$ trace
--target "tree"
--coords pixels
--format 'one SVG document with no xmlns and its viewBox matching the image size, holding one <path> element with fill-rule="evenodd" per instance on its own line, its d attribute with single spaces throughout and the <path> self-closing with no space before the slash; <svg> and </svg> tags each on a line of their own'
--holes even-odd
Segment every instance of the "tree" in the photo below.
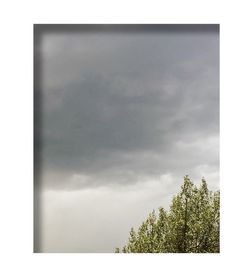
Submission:
<svg viewBox="0 0 250 280">
<path fill-rule="evenodd" d="M 208 190 L 207 183 L 203 177 L 200 187 L 196 187 L 191 181 L 188 176 L 185 176 L 183 185 L 181 187 L 181 191 L 174 197 L 170 206 L 169 212 L 160 206 L 158 216 L 154 210 L 142 224 L 136 232 L 132 227 L 130 233 L 128 244 L 121 249 L 117 248 L 115 252 L 132 253 L 218 253 L 220 250 L 219 242 L 220 234 L 220 191 L 213 192 Z"/>
</svg>

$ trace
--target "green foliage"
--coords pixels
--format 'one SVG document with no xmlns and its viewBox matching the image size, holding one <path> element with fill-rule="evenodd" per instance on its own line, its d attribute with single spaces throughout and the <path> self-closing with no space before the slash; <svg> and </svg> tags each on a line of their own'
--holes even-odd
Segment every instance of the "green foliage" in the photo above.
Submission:
<svg viewBox="0 0 250 280">
<path fill-rule="evenodd" d="M 192 183 L 188 176 L 185 176 L 181 191 L 173 198 L 169 212 L 163 208 L 159 208 L 159 212 L 157 216 L 154 210 L 142 224 L 136 232 L 132 227 L 127 245 L 120 249 L 116 247 L 115 253 L 161 253 L 218 253 L 220 249 L 219 245 L 220 221 L 220 191 L 215 192 L 209 191 L 205 179 L 203 179 L 199 188 Z"/>
</svg>

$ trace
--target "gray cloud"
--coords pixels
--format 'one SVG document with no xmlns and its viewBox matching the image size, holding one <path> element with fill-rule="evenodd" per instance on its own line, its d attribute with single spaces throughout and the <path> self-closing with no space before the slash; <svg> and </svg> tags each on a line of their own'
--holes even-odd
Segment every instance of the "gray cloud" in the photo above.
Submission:
<svg viewBox="0 0 250 280">
<path fill-rule="evenodd" d="M 43 112 L 42 117 L 43 124 L 40 136 L 42 140 L 42 156 L 45 168 L 64 174 L 79 172 L 101 174 L 105 177 L 103 170 L 107 170 L 107 174 L 121 168 L 143 174 L 148 173 L 177 172 L 178 168 L 182 175 L 188 167 L 202 164 L 218 162 L 218 155 L 204 153 L 199 149 L 207 138 L 218 136 L 219 126 L 219 83 L 218 34 L 214 32 L 171 33 L 163 30 L 157 33 L 148 32 L 134 33 L 103 33 L 98 30 L 92 33 L 72 33 L 65 32 L 43 34 L 41 47 L 42 89 Z M 197 145 L 185 147 L 192 149 L 195 157 L 187 156 L 188 151 L 179 148 L 178 143 L 195 141 Z M 152 155 L 152 164 L 145 163 L 145 155 Z M 183 164 L 173 163 L 176 156 Z"/>
</svg>

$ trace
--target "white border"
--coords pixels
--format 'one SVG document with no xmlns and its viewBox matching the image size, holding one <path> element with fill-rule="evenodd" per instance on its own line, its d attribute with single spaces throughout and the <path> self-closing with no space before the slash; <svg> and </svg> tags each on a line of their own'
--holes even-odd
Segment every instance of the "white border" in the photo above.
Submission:
<svg viewBox="0 0 250 280">
<path fill-rule="evenodd" d="M 249 11 L 245 1 L 225 2 L 225 6 L 217 1 L 174 1 L 170 3 L 166 1 L 88 1 L 45 1 L 6 1 L 1 10 L 1 131 L 1 178 L 0 213 L 1 229 L 0 246 L 1 260 L 0 279 L 7 279 L 118 279 L 157 279 L 161 278 L 188 279 L 217 279 L 229 277 L 240 279 L 247 279 L 248 272 L 249 232 L 249 181 L 247 177 L 249 168 L 248 160 L 250 139 L 249 130 L 249 53 Z M 32 238 L 33 226 L 33 164 L 32 160 L 33 134 L 33 23 L 221 23 L 221 173 L 222 215 L 221 254 L 217 255 L 183 255 L 179 254 L 149 255 L 87 254 L 33 254 L 33 242 Z"/>
</svg>

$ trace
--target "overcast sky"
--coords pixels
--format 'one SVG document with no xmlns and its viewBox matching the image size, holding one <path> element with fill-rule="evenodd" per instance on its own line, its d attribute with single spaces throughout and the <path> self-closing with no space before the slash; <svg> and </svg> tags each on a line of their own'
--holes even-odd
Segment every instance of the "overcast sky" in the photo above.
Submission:
<svg viewBox="0 0 250 280">
<path fill-rule="evenodd" d="M 168 208 L 171 197 L 179 191 L 184 175 L 188 174 L 195 183 L 199 184 L 203 175 L 207 181 L 211 190 L 219 189 L 219 33 L 217 25 L 189 26 L 120 26 L 101 25 L 97 26 L 35 26 L 35 36 L 36 82 L 35 86 L 37 118 L 36 123 L 35 146 L 40 173 L 39 190 L 35 193 L 40 206 L 36 221 L 39 226 L 39 245 L 35 251 L 50 252 L 113 252 L 115 247 L 125 245 L 131 226 L 138 227 L 147 216 L 149 212 L 161 206 Z"/>
</svg>

